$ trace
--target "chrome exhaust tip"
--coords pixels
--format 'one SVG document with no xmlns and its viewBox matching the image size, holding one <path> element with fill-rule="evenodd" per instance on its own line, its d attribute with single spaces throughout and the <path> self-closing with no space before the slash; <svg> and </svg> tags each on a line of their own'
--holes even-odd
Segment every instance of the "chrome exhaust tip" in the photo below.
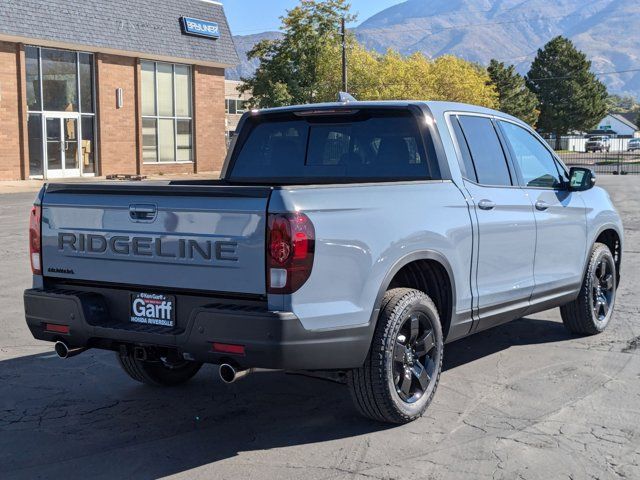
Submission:
<svg viewBox="0 0 640 480">
<path fill-rule="evenodd" d="M 229 384 L 233 383 L 236 379 L 236 369 L 232 366 L 228 364 L 222 364 L 219 368 L 219 376 L 223 382 Z"/>
<path fill-rule="evenodd" d="M 59 358 L 68 358 L 69 348 L 64 342 L 58 341 L 55 344 L 54 349 Z"/>
<path fill-rule="evenodd" d="M 221 364 L 219 368 L 219 375 L 221 379 L 224 383 L 229 384 L 233 383 L 240 379 L 245 377 L 254 371 L 254 369 L 238 370 L 233 366 L 229 364 Z"/>
<path fill-rule="evenodd" d="M 73 357 L 80 354 L 87 350 L 86 348 L 69 348 L 66 343 L 58 340 L 55 344 L 54 349 L 59 358 L 66 359 Z"/>
</svg>

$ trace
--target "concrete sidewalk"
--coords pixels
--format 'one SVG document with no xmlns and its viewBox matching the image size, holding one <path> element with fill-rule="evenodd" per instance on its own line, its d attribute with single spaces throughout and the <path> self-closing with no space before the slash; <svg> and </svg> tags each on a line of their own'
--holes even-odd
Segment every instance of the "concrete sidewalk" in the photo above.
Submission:
<svg viewBox="0 0 640 480">
<path fill-rule="evenodd" d="M 66 178 L 43 180 L 27 180 L 5 181 L 0 181 L 0 194 L 16 193 L 37 192 L 45 182 L 52 183 L 80 183 L 87 182 L 108 181 L 116 183 L 122 180 L 107 180 L 106 177 L 83 177 L 81 178 Z M 221 172 L 210 172 L 194 174 L 152 175 L 141 181 L 175 180 L 218 179 Z"/>
</svg>

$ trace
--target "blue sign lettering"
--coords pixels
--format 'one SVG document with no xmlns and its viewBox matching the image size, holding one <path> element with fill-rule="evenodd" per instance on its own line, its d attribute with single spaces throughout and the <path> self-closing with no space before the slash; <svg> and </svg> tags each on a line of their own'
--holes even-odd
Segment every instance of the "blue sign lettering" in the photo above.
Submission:
<svg viewBox="0 0 640 480">
<path fill-rule="evenodd" d="M 182 17 L 181 19 L 184 33 L 186 34 L 200 36 L 215 39 L 220 38 L 219 27 L 217 23 L 193 18 L 187 17 Z"/>
</svg>

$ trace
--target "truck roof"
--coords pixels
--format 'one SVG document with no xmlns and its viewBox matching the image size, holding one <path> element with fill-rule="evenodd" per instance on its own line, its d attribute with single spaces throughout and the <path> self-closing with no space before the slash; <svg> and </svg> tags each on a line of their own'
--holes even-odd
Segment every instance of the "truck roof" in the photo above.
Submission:
<svg viewBox="0 0 640 480">
<path fill-rule="evenodd" d="M 335 102 L 297 105 L 262 109 L 252 111 L 258 113 L 264 113 L 291 112 L 311 110 L 325 110 L 349 108 L 373 108 L 380 107 L 387 108 L 392 107 L 405 108 L 411 105 L 422 106 L 427 106 L 434 116 L 438 117 L 447 112 L 454 111 L 477 113 L 481 113 L 487 115 L 494 115 L 509 119 L 519 123 L 525 123 L 519 119 L 503 112 L 476 105 L 457 102 L 417 100 L 390 100 L 386 101 L 369 101 Z"/>
</svg>

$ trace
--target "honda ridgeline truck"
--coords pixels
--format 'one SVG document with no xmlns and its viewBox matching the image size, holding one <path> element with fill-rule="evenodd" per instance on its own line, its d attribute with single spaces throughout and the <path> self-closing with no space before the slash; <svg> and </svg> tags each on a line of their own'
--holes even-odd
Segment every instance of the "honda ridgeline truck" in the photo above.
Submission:
<svg viewBox="0 0 640 480">
<path fill-rule="evenodd" d="M 56 342 L 56 353 L 65 358 L 89 348 L 113 350 L 126 374 L 138 381 L 154 385 L 178 385 L 192 378 L 204 362 L 220 365 L 220 376 L 228 383 L 258 368 L 340 376 L 346 380 L 358 410 L 368 418 L 400 424 L 420 417 L 432 400 L 441 372 L 445 344 L 500 324 L 558 306 L 569 331 L 586 335 L 603 332 L 612 317 L 620 271 L 623 236 L 621 221 L 606 191 L 597 187 L 591 170 L 567 167 L 528 125 L 503 113 L 460 103 L 416 102 L 351 102 L 301 106 L 248 112 L 243 117 L 220 179 L 131 183 L 47 184 L 40 192 L 31 213 L 29 248 L 34 285 L 24 295 L 27 324 L 36 339 Z"/>
</svg>

